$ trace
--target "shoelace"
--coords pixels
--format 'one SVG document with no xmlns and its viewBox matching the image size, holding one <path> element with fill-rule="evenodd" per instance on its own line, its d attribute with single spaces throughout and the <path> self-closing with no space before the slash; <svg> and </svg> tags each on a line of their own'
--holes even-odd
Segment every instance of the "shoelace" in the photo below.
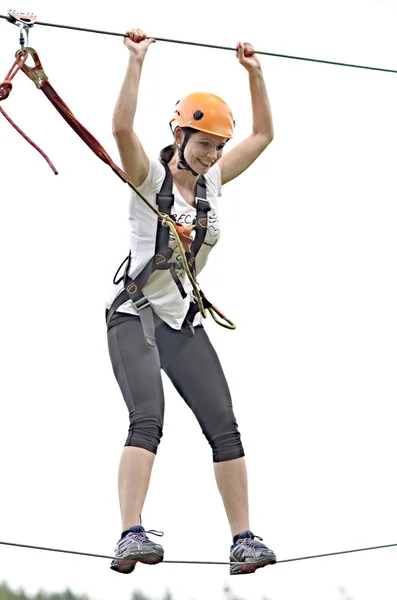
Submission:
<svg viewBox="0 0 397 600">
<path fill-rule="evenodd" d="M 261 543 L 263 540 L 264 539 L 259 536 L 252 534 L 252 536 L 247 538 L 239 538 L 236 542 L 236 543 L 239 542 L 243 544 L 248 545 L 250 546 L 255 545 L 255 539 L 259 540 Z"/>
<path fill-rule="evenodd" d="M 143 542 L 148 540 L 148 538 L 146 534 L 150 534 L 155 535 L 161 538 L 164 534 L 165 533 L 160 531 L 154 530 L 142 530 L 144 531 L 136 532 L 131 532 L 139 541 L 143 541 Z"/>
</svg>

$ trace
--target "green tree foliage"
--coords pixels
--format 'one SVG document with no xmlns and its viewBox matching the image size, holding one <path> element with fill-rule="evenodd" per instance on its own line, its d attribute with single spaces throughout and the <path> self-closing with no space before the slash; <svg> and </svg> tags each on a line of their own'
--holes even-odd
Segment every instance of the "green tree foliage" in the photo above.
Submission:
<svg viewBox="0 0 397 600">
<path fill-rule="evenodd" d="M 68 589 L 60 593 L 51 593 L 40 591 L 35 596 L 27 596 L 23 590 L 13 591 L 4 583 L 0 584 L 0 585 L 0 600 L 90 600 L 89 596 L 78 596 Z M 224 595 L 224 600 L 247 600 L 239 596 L 236 596 L 229 586 L 225 586 L 223 589 Z M 139 590 L 136 590 L 132 593 L 131 600 L 159 600 L 149 597 Z M 173 600 L 173 596 L 169 590 L 166 590 L 162 599 L 163 600 Z M 342 600 L 352 600 L 349 598 L 345 598 Z M 262 600 L 268 600 L 267 598 L 263 597 Z"/>
<path fill-rule="evenodd" d="M 153 599 L 148 597 L 138 590 L 135 590 L 132 595 L 131 600 L 155 600 Z M 172 593 L 168 590 L 166 590 L 162 600 L 173 600 Z"/>
<path fill-rule="evenodd" d="M 226 585 L 223 589 L 224 595 L 224 599 L 227 600 L 246 600 L 241 597 L 237 597 L 234 593 L 229 586 Z M 262 599 L 263 600 L 269 600 L 269 599 L 263 596 Z"/>
<path fill-rule="evenodd" d="M 23 590 L 13 591 L 8 587 L 6 583 L 2 583 L 0 586 L 0 600 L 90 600 L 86 595 L 82 596 L 78 596 L 74 594 L 68 589 L 61 593 L 47 593 L 43 591 L 38 592 L 35 596 L 27 596 Z"/>
<path fill-rule="evenodd" d="M 223 589 L 223 590 L 225 596 L 225 600 L 244 600 L 243 598 L 235 596 L 230 587 L 226 585 Z"/>
<path fill-rule="evenodd" d="M 2 583 L 0 587 L 0 600 L 29 600 L 26 596 L 22 589 L 16 592 L 12 592 L 5 583 Z"/>
<path fill-rule="evenodd" d="M 138 591 L 134 591 L 132 595 L 131 600 L 152 600 L 141 592 L 142 591 L 136 590 Z"/>
</svg>

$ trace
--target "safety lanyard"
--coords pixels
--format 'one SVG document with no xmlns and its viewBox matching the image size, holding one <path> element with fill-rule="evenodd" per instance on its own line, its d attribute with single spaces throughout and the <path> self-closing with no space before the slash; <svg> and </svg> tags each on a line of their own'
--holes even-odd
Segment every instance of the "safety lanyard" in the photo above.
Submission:
<svg viewBox="0 0 397 600">
<path fill-rule="evenodd" d="M 35 20 L 34 16 L 19 14 L 9 10 L 10 21 L 20 26 L 21 32 L 20 40 L 21 48 L 15 53 L 16 60 L 5 80 L 0 86 L 0 101 L 9 97 L 12 87 L 11 80 L 19 70 L 23 71 L 47 97 L 56 109 L 77 134 L 102 161 L 109 165 L 118 176 L 133 189 L 133 190 L 157 216 L 162 226 L 172 231 L 179 249 L 184 269 L 192 286 L 202 317 L 207 318 L 206 312 L 207 308 L 211 315 L 218 324 L 229 329 L 235 329 L 234 323 L 227 318 L 213 305 L 206 300 L 197 282 L 191 265 L 189 266 L 184 247 L 175 224 L 170 216 L 159 211 L 134 185 L 129 177 L 121 168 L 117 166 L 103 147 L 95 138 L 77 119 L 69 108 L 56 92 L 49 82 L 37 53 L 32 47 L 25 46 L 23 31 L 28 35 L 29 28 L 33 26 Z M 57 171 L 49 159 L 13 122 L 12 125 L 38 150 L 47 161 L 56 175 Z M 34 63 L 33 67 L 27 66 L 26 61 L 30 54 Z M 216 318 L 214 313 L 218 314 L 221 321 Z M 12 73 L 14 66 L 16 70 Z"/>
</svg>

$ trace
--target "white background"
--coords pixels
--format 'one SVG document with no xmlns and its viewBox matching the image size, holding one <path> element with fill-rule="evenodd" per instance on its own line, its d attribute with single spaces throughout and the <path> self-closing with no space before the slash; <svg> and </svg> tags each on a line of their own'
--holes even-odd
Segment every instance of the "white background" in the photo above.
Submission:
<svg viewBox="0 0 397 600">
<path fill-rule="evenodd" d="M 250 485 L 251 527 L 282 559 L 397 542 L 395 456 L 397 256 L 395 175 L 397 75 L 263 56 L 261 60 L 274 116 L 275 140 L 248 172 L 224 188 L 221 211 L 223 236 L 199 282 L 210 298 L 238 324 L 231 333 L 210 322 L 206 325 L 228 377 L 247 456 Z M 129 421 L 108 357 L 103 308 L 115 270 L 128 251 L 128 187 L 86 147 L 24 73 L 18 73 L 4 109 L 50 157 L 60 172 L 56 178 L 40 155 L 0 116 L 1 379 L 0 453 L 1 459 L 0 540 L 111 555 L 121 531 L 116 484 L 118 463 Z M 397 69 L 397 2 L 369 0 L 260 0 L 233 4 L 224 0 L 179 3 L 161 2 L 103 4 L 71 0 L 62 4 L 44 1 L 14 7 L 0 1 L 0 15 L 12 8 L 35 13 L 41 21 L 120 32 L 139 26 L 154 36 L 231 46 L 249 40 L 261 51 Z M 158 600 L 169 587 L 176 600 L 220 600 L 225 583 L 245 600 L 331 600 L 349 596 L 355 600 L 396 600 L 396 548 L 276 565 L 244 578 L 229 578 L 227 566 L 140 566 L 128 577 L 110 571 L 108 561 L 0 546 L 0 578 L 33 594 L 38 588 L 59 592 L 67 586 L 96 600 L 128 600 L 135 588 Z M 145 527 L 163 530 L 166 559 L 227 561 L 231 536 L 212 474 L 211 451 L 188 409 L 165 379 L 167 397 L 165 428 L 143 517 Z M 159 42 L 149 48 L 141 83 L 136 129 L 149 155 L 170 142 L 168 122 L 176 101 L 193 90 L 209 90 L 230 103 L 237 123 L 234 144 L 249 134 L 251 117 L 247 76 L 233 53 Z M 119 163 L 111 128 L 111 116 L 129 56 L 120 38 L 35 26 L 29 42 L 38 52 L 51 83 L 75 114 Z M 0 19 L 0 77 L 6 75 L 18 46 L 18 29 Z"/>
</svg>

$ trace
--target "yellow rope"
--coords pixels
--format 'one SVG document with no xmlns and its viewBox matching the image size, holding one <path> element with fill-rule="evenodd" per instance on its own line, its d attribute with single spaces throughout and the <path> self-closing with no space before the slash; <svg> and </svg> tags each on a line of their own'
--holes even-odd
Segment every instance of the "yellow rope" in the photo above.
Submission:
<svg viewBox="0 0 397 600">
<path fill-rule="evenodd" d="M 217 324 L 225 328 L 233 330 L 236 329 L 236 325 L 229 319 L 225 316 L 223 314 L 222 318 L 225 322 L 220 321 L 215 315 L 215 313 L 214 309 L 210 307 L 208 309 L 212 317 Z"/>
</svg>

